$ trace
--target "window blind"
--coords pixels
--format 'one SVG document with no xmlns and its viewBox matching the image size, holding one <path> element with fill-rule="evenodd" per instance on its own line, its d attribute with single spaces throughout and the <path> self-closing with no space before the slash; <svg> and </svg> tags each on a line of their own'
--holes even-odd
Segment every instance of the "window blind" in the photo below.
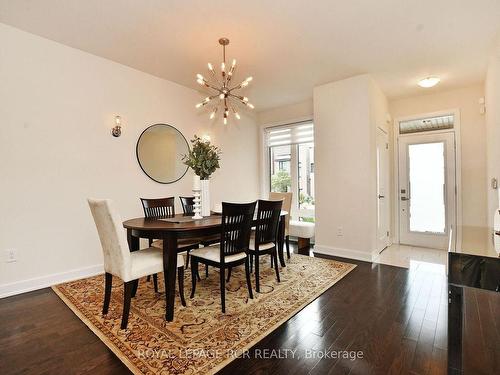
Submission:
<svg viewBox="0 0 500 375">
<path fill-rule="evenodd" d="M 314 142 L 314 124 L 310 121 L 297 123 L 268 128 L 266 130 L 266 141 L 268 147 L 290 145 L 304 143 Z"/>
</svg>

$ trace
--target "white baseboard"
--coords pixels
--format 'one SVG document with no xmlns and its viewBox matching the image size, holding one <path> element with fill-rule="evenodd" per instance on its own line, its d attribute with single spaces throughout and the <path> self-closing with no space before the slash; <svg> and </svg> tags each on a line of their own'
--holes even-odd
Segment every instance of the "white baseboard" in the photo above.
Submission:
<svg viewBox="0 0 500 375">
<path fill-rule="evenodd" d="M 333 247 L 316 244 L 314 247 L 314 253 L 340 257 L 358 260 L 372 262 L 376 255 L 377 255 L 376 251 L 368 252 L 358 250 L 337 248 Z"/>
<path fill-rule="evenodd" d="M 0 298 L 3 298 L 40 289 L 61 283 L 93 276 L 104 273 L 103 265 L 99 264 L 69 271 L 30 279 L 23 280 L 12 283 L 0 285 Z"/>
</svg>

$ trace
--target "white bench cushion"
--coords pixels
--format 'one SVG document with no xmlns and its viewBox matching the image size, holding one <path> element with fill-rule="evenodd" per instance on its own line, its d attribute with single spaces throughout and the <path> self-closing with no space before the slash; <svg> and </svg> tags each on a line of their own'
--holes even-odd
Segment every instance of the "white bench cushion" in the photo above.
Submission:
<svg viewBox="0 0 500 375">
<path fill-rule="evenodd" d="M 290 235 L 293 236 L 303 238 L 310 238 L 314 237 L 315 231 L 315 224 L 313 223 L 301 221 L 291 220 L 290 223 Z"/>
</svg>

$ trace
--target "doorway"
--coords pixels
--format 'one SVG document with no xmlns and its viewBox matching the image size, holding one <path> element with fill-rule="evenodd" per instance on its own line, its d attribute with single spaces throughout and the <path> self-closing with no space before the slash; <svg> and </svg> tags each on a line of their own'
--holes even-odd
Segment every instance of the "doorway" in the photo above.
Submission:
<svg viewBox="0 0 500 375">
<path fill-rule="evenodd" d="M 431 127 L 430 131 L 421 130 L 415 133 L 405 134 L 400 134 L 398 138 L 398 164 L 399 240 L 401 244 L 439 249 L 447 249 L 451 227 L 456 225 L 457 217 L 457 193 L 455 131 L 434 131 Z M 422 122 L 431 120 L 426 119 Z"/>
</svg>

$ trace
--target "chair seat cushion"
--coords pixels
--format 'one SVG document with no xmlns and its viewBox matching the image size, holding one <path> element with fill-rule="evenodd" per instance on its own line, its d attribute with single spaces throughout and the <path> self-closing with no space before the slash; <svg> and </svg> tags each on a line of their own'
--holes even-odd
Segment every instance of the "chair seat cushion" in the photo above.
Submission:
<svg viewBox="0 0 500 375">
<path fill-rule="evenodd" d="M 315 224 L 313 223 L 308 222 L 291 220 L 290 223 L 290 235 L 293 236 L 303 238 L 310 238 L 314 237 L 315 228 Z"/>
<path fill-rule="evenodd" d="M 276 245 L 272 242 L 267 242 L 269 243 L 263 243 L 259 244 L 259 251 L 261 251 L 269 249 L 274 247 Z M 250 239 L 249 245 L 249 249 L 251 250 L 255 250 L 255 238 L 253 234 Z"/>
<path fill-rule="evenodd" d="M 130 280 L 124 280 L 126 282 L 157 273 L 163 272 L 163 255 L 161 249 L 151 247 L 149 248 L 136 251 L 130 253 L 131 263 L 131 276 Z M 177 254 L 177 267 L 184 267 L 184 258 L 182 254 Z"/>
<path fill-rule="evenodd" d="M 191 257 L 195 256 L 196 257 L 209 260 L 215 262 L 220 263 L 220 248 L 219 244 L 215 244 L 210 246 L 192 250 L 190 253 Z M 241 252 L 236 254 L 226 256 L 224 260 L 226 264 L 237 261 L 242 259 L 246 257 L 246 252 Z"/>
<path fill-rule="evenodd" d="M 195 247 L 201 242 L 197 240 L 187 239 L 181 239 L 179 240 L 178 241 L 178 248 L 180 249 L 190 247 Z M 157 240 L 153 241 L 151 246 L 156 248 L 163 249 L 163 240 Z"/>
</svg>

